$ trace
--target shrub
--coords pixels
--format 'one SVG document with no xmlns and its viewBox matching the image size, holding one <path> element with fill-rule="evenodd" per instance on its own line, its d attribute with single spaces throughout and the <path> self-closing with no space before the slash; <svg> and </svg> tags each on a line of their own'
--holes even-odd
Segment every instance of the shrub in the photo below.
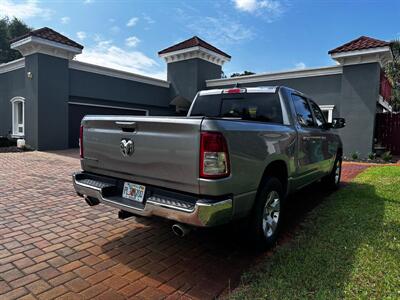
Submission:
<svg viewBox="0 0 400 300">
<path fill-rule="evenodd" d="M 382 159 L 386 162 L 388 162 L 392 160 L 392 155 L 390 151 L 386 151 L 388 152 L 384 152 L 382 155 Z"/>
<path fill-rule="evenodd" d="M 16 146 L 16 142 L 15 140 L 9 139 L 5 137 L 0 137 L 0 147 L 7 147 Z"/>
<path fill-rule="evenodd" d="M 376 157 L 376 153 L 371 152 L 368 154 L 368 158 L 371 160 L 374 160 Z"/>
<path fill-rule="evenodd" d="M 351 155 L 351 156 L 353 160 L 357 160 L 359 158 L 359 154 L 356 150 L 356 152 L 353 152 Z"/>
</svg>

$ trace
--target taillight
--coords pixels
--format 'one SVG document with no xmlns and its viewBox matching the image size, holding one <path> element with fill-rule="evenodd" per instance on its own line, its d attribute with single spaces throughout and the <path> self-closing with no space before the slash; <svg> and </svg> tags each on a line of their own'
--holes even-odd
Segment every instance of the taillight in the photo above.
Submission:
<svg viewBox="0 0 400 300">
<path fill-rule="evenodd" d="M 82 126 L 80 126 L 79 144 L 80 150 L 80 158 L 83 158 L 84 156 L 83 138 L 83 131 L 84 127 Z"/>
<path fill-rule="evenodd" d="M 229 94 L 244 93 L 246 92 L 246 89 L 234 88 L 230 89 L 223 90 L 224 95 L 225 94 Z"/>
<path fill-rule="evenodd" d="M 200 151 L 200 177 L 213 179 L 226 177 L 230 175 L 229 160 L 228 149 L 226 141 L 224 137 L 221 133 L 217 132 L 201 132 Z"/>
</svg>

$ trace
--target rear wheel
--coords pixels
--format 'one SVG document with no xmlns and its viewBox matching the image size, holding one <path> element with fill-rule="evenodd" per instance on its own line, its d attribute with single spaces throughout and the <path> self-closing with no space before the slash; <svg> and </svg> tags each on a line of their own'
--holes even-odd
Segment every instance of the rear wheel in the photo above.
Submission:
<svg viewBox="0 0 400 300">
<path fill-rule="evenodd" d="M 273 246 L 276 241 L 280 231 L 282 220 L 284 194 L 282 185 L 278 179 L 273 177 L 268 177 L 263 182 L 261 189 L 258 193 L 251 221 L 251 232 L 255 243 L 258 248 L 263 249 Z"/>
<path fill-rule="evenodd" d="M 323 183 L 330 189 L 334 190 L 339 188 L 341 176 L 342 166 L 342 158 L 341 156 L 337 156 L 332 170 L 330 174 L 322 179 Z"/>
</svg>

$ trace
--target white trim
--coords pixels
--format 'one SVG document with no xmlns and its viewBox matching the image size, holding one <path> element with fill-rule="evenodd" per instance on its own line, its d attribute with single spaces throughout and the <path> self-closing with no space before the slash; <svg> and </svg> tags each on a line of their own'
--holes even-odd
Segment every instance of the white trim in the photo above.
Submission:
<svg viewBox="0 0 400 300">
<path fill-rule="evenodd" d="M 277 86 L 263 86 L 259 87 L 252 87 L 246 88 L 246 92 L 249 93 L 275 93 L 277 89 Z"/>
<path fill-rule="evenodd" d="M 21 58 L 7 63 L 0 64 L 0 74 L 5 73 L 19 69 L 25 67 L 25 58 Z"/>
<path fill-rule="evenodd" d="M 165 62 L 168 63 L 176 62 L 190 59 L 197 58 L 222 66 L 226 62 L 230 61 L 230 58 L 213 51 L 200 46 L 192 47 L 162 54 L 159 54 L 159 57 L 164 58 Z"/>
<path fill-rule="evenodd" d="M 33 36 L 28 37 L 23 39 L 15 42 L 11 44 L 11 48 L 19 51 L 23 56 L 27 56 L 36 53 L 40 53 L 48 55 L 53 56 L 59 57 L 67 59 L 73 59 L 76 54 L 82 53 L 82 49 L 41 38 Z"/>
<path fill-rule="evenodd" d="M 358 50 L 342 52 L 335 53 L 331 54 L 331 57 L 335 59 L 336 58 L 343 57 L 347 57 L 357 55 L 361 55 L 372 54 L 388 52 L 389 51 L 390 53 L 390 47 L 386 46 L 382 47 L 379 47 L 367 49 Z"/>
<path fill-rule="evenodd" d="M 222 94 L 223 89 L 212 89 L 210 90 L 205 90 L 199 91 L 198 95 L 201 96 L 211 95 L 215 95 Z"/>
<path fill-rule="evenodd" d="M 273 80 L 277 80 L 299 78 L 319 76 L 323 76 L 341 74 L 344 72 L 342 66 L 330 66 L 328 67 L 312 68 L 308 69 L 298 70 L 291 70 L 279 72 L 269 73 L 263 73 L 259 74 L 242 76 L 226 79 L 218 79 L 206 80 L 207 87 L 214 87 L 224 85 L 232 85 L 236 83 L 252 83 L 269 81 Z"/>
<path fill-rule="evenodd" d="M 18 97 L 13 97 L 10 101 L 12 105 L 12 132 L 11 136 L 14 138 L 23 138 L 25 133 L 25 98 L 21 97 L 22 96 L 16 96 Z M 21 103 L 22 105 L 22 125 L 14 123 L 16 122 L 15 117 L 16 112 L 15 109 L 16 103 Z M 22 133 L 20 133 L 18 129 L 20 129 L 18 128 L 22 127 Z"/>
<path fill-rule="evenodd" d="M 145 112 L 145 115 L 148 116 L 149 114 L 149 110 L 144 109 L 132 108 L 116 106 L 105 105 L 95 104 L 86 103 L 76 102 L 68 102 L 68 104 L 73 105 L 86 106 L 93 107 L 108 108 L 126 110 L 137 111 L 141 111 Z"/>
<path fill-rule="evenodd" d="M 169 88 L 169 82 L 163 80 L 150 77 L 128 72 L 110 68 L 96 65 L 82 62 L 75 60 L 69 60 L 69 68 L 71 69 L 103 75 L 112 77 L 117 78 L 128 80 L 154 85 L 162 87 Z"/>
<path fill-rule="evenodd" d="M 390 112 L 394 111 L 393 110 L 392 106 L 386 101 L 384 99 L 381 95 L 379 95 L 378 102 L 383 108 Z"/>
<path fill-rule="evenodd" d="M 368 49 L 350 51 L 335 53 L 331 54 L 331 58 L 337 61 L 341 65 L 350 65 L 368 63 L 378 62 L 382 68 L 388 61 L 393 59 L 391 50 L 389 46 L 385 46 L 383 47 L 379 47 Z"/>
<path fill-rule="evenodd" d="M 335 105 L 319 105 L 319 107 L 321 110 L 322 111 L 327 111 L 328 113 L 328 123 L 332 123 L 333 119 L 333 111 L 335 107 Z"/>
</svg>

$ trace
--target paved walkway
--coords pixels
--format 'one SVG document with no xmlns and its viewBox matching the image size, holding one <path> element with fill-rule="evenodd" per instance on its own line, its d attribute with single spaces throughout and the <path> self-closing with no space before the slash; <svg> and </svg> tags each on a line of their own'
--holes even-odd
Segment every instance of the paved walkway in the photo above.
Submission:
<svg viewBox="0 0 400 300">
<path fill-rule="evenodd" d="M 226 227 L 214 230 L 198 230 L 182 240 L 171 233 L 169 222 L 158 219 L 130 219 L 122 221 L 117 218 L 116 210 L 105 206 L 88 207 L 83 200 L 75 195 L 70 176 L 72 172 L 79 169 L 79 161 L 76 157 L 76 150 L 56 153 L 33 152 L 0 154 L 0 299 L 110 299 L 114 300 L 130 298 L 135 299 L 212 299 L 228 287 L 234 287 L 244 269 L 258 258 L 232 227 Z M 343 180 L 348 180 L 363 169 L 345 165 Z M 294 221 L 300 214 L 296 211 Z"/>
<path fill-rule="evenodd" d="M 341 174 L 342 178 L 341 181 L 345 183 L 350 181 L 354 178 L 360 173 L 371 166 L 370 164 L 363 163 L 343 162 L 342 175 Z"/>
</svg>

